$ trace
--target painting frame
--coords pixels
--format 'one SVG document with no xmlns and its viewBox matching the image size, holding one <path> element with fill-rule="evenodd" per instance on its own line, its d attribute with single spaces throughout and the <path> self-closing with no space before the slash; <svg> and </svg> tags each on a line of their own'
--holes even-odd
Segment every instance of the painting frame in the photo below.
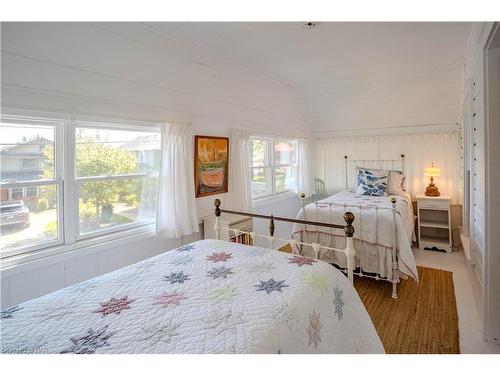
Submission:
<svg viewBox="0 0 500 375">
<path fill-rule="evenodd" d="M 194 144 L 194 172 L 195 194 L 196 198 L 219 194 L 227 193 L 229 182 L 229 137 L 195 135 Z M 218 154 L 222 159 L 217 159 Z"/>
</svg>

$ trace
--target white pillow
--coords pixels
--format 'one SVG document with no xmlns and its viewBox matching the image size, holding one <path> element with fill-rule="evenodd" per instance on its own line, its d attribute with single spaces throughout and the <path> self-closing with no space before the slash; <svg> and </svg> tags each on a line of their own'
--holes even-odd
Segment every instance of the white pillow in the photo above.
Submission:
<svg viewBox="0 0 500 375">
<path fill-rule="evenodd" d="M 404 190 L 403 191 L 404 182 L 406 177 L 400 171 L 396 171 L 392 170 L 389 172 L 388 181 L 388 188 L 387 190 L 388 194 L 402 194 Z"/>
</svg>

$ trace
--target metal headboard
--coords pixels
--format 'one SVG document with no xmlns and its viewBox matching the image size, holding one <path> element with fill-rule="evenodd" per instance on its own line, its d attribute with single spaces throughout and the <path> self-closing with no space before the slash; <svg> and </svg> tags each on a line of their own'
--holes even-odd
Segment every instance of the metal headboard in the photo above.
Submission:
<svg viewBox="0 0 500 375">
<path fill-rule="evenodd" d="M 377 159 L 353 160 L 349 159 L 347 155 L 344 156 L 345 162 L 345 186 L 346 190 L 356 185 L 355 168 L 360 167 L 378 169 L 394 170 L 399 171 L 405 174 L 405 154 L 401 154 L 399 159 Z M 351 177 L 352 183 L 350 184 L 349 176 Z"/>
</svg>

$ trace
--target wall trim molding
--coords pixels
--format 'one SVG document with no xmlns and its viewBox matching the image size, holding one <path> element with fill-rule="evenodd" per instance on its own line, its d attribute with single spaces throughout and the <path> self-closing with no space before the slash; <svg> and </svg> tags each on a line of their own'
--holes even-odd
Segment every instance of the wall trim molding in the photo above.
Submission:
<svg viewBox="0 0 500 375">
<path fill-rule="evenodd" d="M 323 130 L 314 130 L 312 131 L 314 138 L 338 138 L 353 137 L 366 136 L 389 135 L 425 134 L 448 133 L 460 130 L 460 123 L 427 124 L 423 124 L 406 126 L 398 126 L 378 128 L 351 129 L 327 131 Z"/>
</svg>

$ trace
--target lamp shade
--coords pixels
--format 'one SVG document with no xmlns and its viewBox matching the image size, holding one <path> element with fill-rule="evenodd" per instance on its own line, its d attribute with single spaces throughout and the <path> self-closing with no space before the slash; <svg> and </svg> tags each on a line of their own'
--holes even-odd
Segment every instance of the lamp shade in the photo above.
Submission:
<svg viewBox="0 0 500 375">
<path fill-rule="evenodd" d="M 432 164 L 432 166 L 431 167 L 425 168 L 424 173 L 425 176 L 430 177 L 436 177 L 440 176 L 440 169 Z"/>
</svg>

